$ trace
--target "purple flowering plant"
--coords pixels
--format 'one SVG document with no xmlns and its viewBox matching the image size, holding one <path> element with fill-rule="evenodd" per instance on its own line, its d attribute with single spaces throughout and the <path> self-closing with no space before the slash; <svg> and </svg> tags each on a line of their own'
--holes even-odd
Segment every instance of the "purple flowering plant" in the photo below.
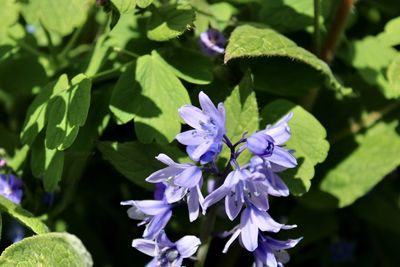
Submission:
<svg viewBox="0 0 400 267">
<path fill-rule="evenodd" d="M 165 235 L 166 227 L 172 215 L 173 208 L 183 204 L 187 204 L 190 222 L 194 222 L 200 215 L 200 210 L 204 217 L 216 216 L 216 212 L 208 212 L 221 203 L 228 218 L 233 221 L 240 216 L 240 221 L 233 229 L 222 234 L 225 238 L 230 236 L 222 252 L 226 253 L 231 245 L 238 237 L 242 247 L 253 253 L 255 266 L 282 266 L 290 259 L 286 250 L 293 247 L 302 239 L 280 241 L 270 236 L 283 230 L 295 228 L 297 225 L 288 225 L 277 222 L 268 213 L 270 208 L 269 201 L 270 196 L 284 197 L 289 195 L 289 190 L 278 174 L 286 169 L 297 167 L 297 161 L 290 150 L 284 147 L 284 143 L 289 140 L 291 134 L 288 122 L 294 114 L 290 112 L 276 123 L 246 137 L 247 133 L 243 133 L 241 140 L 232 141 L 227 137 L 225 106 L 222 102 L 216 106 L 204 92 L 199 92 L 199 101 L 201 109 L 192 105 L 185 105 L 179 108 L 179 115 L 192 129 L 179 133 L 175 139 L 186 147 L 187 156 L 195 163 L 178 163 L 165 154 L 160 154 L 155 158 L 167 166 L 153 173 L 145 179 L 148 182 L 156 184 L 155 200 L 128 200 L 120 203 L 131 207 L 126 211 L 131 219 L 140 220 L 138 226 L 145 225 L 143 239 L 134 239 L 131 246 L 154 258 L 147 266 L 176 267 L 182 266 L 184 257 L 204 264 L 204 253 L 199 253 L 195 256 L 197 250 L 209 247 L 209 236 L 212 232 L 203 233 L 202 240 L 194 236 L 185 236 L 173 244 Z M 230 158 L 224 169 L 218 168 L 218 160 L 224 145 L 230 150 Z M 237 160 L 245 150 L 251 151 L 252 156 L 248 163 L 240 165 Z M 203 184 L 205 177 L 209 177 L 214 186 L 208 186 L 208 195 L 203 197 Z M 207 218 L 204 223 L 211 229 L 214 218 Z"/>
</svg>

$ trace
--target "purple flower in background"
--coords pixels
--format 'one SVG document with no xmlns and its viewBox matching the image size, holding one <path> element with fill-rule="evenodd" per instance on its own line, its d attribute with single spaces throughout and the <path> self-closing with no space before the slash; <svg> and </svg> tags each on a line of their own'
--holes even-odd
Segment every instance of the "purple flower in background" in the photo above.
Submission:
<svg viewBox="0 0 400 267">
<path fill-rule="evenodd" d="M 206 31 L 201 33 L 200 36 L 200 45 L 204 53 L 210 56 L 214 56 L 219 54 L 223 54 L 225 52 L 225 48 L 224 48 L 227 42 L 225 37 L 224 37 L 222 33 L 215 29 L 210 28 Z"/>
<path fill-rule="evenodd" d="M 127 212 L 129 218 L 137 220 L 143 220 L 138 225 L 146 224 L 146 228 L 142 236 L 147 239 L 154 239 L 164 228 L 170 219 L 172 215 L 172 206 L 163 200 L 148 200 L 138 201 L 130 200 L 121 202 L 121 205 L 131 205 Z"/>
<path fill-rule="evenodd" d="M 283 267 L 285 263 L 286 263 L 290 260 L 289 254 L 284 250 L 292 248 L 298 244 L 303 238 L 295 239 L 291 239 L 284 241 L 277 240 L 272 238 L 268 236 L 264 236 L 260 235 L 258 243 L 259 243 L 258 247 L 254 252 L 255 262 L 254 267 L 262 267 L 266 266 L 271 267 Z"/>
<path fill-rule="evenodd" d="M 148 267 L 178 267 L 182 266 L 183 259 L 188 258 L 195 254 L 197 250 L 201 243 L 199 238 L 192 236 L 186 236 L 180 239 L 174 243 L 170 241 L 163 231 L 158 236 L 155 241 L 148 240 L 144 239 L 136 239 L 132 241 L 132 246 L 142 252 L 155 258 L 145 266 Z"/>
<path fill-rule="evenodd" d="M 259 230 L 263 231 L 274 232 L 274 233 L 278 232 L 282 229 L 291 229 L 297 227 L 296 225 L 287 225 L 281 224 L 273 220 L 271 216 L 265 211 L 260 210 L 253 206 L 254 205 L 249 204 L 246 209 L 242 212 L 239 226 L 234 229 L 231 237 L 226 244 L 224 248 L 223 252 L 226 253 L 230 246 L 236 238 L 240 235 L 240 240 L 242 245 L 249 251 L 254 251 L 258 246 L 258 240 Z"/>
<path fill-rule="evenodd" d="M 21 180 L 14 175 L 12 174 L 0 174 L 0 194 L 4 197 L 17 204 L 20 204 L 22 197 L 23 193 L 22 188 L 23 184 Z"/>
<path fill-rule="evenodd" d="M 7 164 L 6 160 L 2 159 L 0 159 L 0 168 L 3 167 L 5 167 Z"/>
<path fill-rule="evenodd" d="M 219 103 L 217 109 L 210 99 L 205 93 L 201 92 L 199 94 L 199 100 L 202 110 L 191 105 L 184 105 L 178 110 L 180 115 L 187 124 L 194 128 L 193 130 L 186 131 L 177 135 L 176 138 L 180 143 L 187 146 L 187 152 L 190 158 L 195 161 L 200 161 L 201 164 L 205 164 L 211 161 L 215 155 L 219 154 L 222 148 L 222 144 L 223 136 L 226 132 L 225 123 L 225 109 L 222 103 Z"/>
<path fill-rule="evenodd" d="M 179 201 L 185 196 L 187 196 L 187 200 L 189 212 L 190 221 L 193 221 L 197 219 L 199 212 L 199 205 L 201 205 L 204 199 L 201 191 L 202 181 L 202 171 L 196 166 L 192 164 L 181 164 L 175 162 L 165 154 L 160 154 L 155 158 L 169 166 L 156 172 L 155 172 L 145 179 L 147 182 L 156 183 L 162 182 L 166 186 L 164 194 L 167 202 L 172 203 Z"/>
<path fill-rule="evenodd" d="M 290 129 L 287 123 L 292 117 L 293 113 L 291 112 L 288 114 L 272 126 L 267 126 L 267 128 L 252 135 L 247 138 L 247 147 L 250 151 L 256 155 L 260 156 L 264 159 L 283 167 L 290 168 L 297 166 L 297 162 L 295 157 L 287 150 L 279 146 L 286 142 L 290 138 L 291 134 Z"/>
</svg>

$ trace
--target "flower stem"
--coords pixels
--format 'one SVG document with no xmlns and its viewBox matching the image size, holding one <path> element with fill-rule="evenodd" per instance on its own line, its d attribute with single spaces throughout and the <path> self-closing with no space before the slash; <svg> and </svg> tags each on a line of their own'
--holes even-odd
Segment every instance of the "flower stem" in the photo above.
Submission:
<svg viewBox="0 0 400 267">
<path fill-rule="evenodd" d="M 350 12 L 354 2 L 354 0 L 342 0 L 338 9 L 335 17 L 332 23 L 326 39 L 324 45 L 321 55 L 322 59 L 329 64 L 330 64 L 333 59 L 334 53 L 337 46 L 340 40 L 342 34 L 345 28 L 348 16 Z"/>
<path fill-rule="evenodd" d="M 348 16 L 355 0 L 342 0 L 339 6 L 334 19 L 329 30 L 320 56 L 322 60 L 329 64 L 332 62 L 334 55 L 335 50 L 340 40 L 340 38 L 345 28 Z M 310 111 L 313 107 L 318 96 L 318 92 L 319 88 L 314 88 L 304 97 L 300 99 L 300 103 L 306 110 Z M 320 1 L 315 0 L 314 5 Z M 317 20 L 320 18 L 314 18 L 314 24 L 316 19 Z"/>
<path fill-rule="evenodd" d="M 197 260 L 194 266 L 195 267 L 203 267 L 206 261 L 207 256 L 212 239 L 212 238 L 211 234 L 214 227 L 214 225 L 216 217 L 216 209 L 215 207 L 211 207 L 208 213 L 208 216 L 204 219 L 201 230 L 200 236 L 201 242 L 202 240 L 202 245 L 199 247 L 197 255 Z"/>
</svg>

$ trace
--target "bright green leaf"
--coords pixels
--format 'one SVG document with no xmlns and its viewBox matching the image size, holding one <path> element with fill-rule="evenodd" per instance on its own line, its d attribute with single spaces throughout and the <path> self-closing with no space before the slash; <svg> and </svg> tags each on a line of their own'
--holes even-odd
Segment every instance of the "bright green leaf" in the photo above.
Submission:
<svg viewBox="0 0 400 267">
<path fill-rule="evenodd" d="M 93 261 L 90 254 L 79 239 L 75 236 L 67 233 L 49 233 L 41 235 L 26 238 L 19 242 L 15 243 L 4 250 L 0 257 L 0 265 L 6 267 L 22 266 L 27 267 L 50 266 L 68 267 L 72 266 L 79 267 L 89 267 L 93 266 Z"/>
<path fill-rule="evenodd" d="M 145 8 L 151 4 L 152 4 L 153 0 L 136 0 L 137 7 L 138 5 L 141 8 Z"/>
<path fill-rule="evenodd" d="M 164 153 L 171 157 L 176 162 L 187 161 L 187 156 L 176 147 L 170 146 L 162 146 L 155 143 L 145 145 L 135 141 L 133 142 L 120 143 L 104 142 L 98 143 L 97 148 L 101 151 L 103 158 L 110 162 L 117 170 L 134 183 L 141 187 L 151 190 L 153 190 L 153 185 L 144 180 L 153 172 L 166 167 L 154 158 L 159 154 Z"/>
<path fill-rule="evenodd" d="M 224 61 L 227 62 L 232 59 L 238 58 L 255 57 L 267 57 L 265 60 L 272 56 L 284 57 L 304 63 L 322 73 L 331 87 L 344 93 L 349 93 L 346 89 L 341 86 L 334 76 L 328 65 L 310 52 L 296 45 L 293 41 L 273 30 L 262 26 L 244 25 L 236 28 L 231 35 L 226 51 Z"/>
<path fill-rule="evenodd" d="M 19 13 L 19 6 L 16 0 L 0 0 L 0 16 L 1 20 L 0 27 L 0 44 L 4 40 L 7 34 L 8 29 L 14 24 L 18 21 Z"/>
<path fill-rule="evenodd" d="M 93 0 L 72 0 L 68 1 L 60 0 L 54 0 L 50 1 L 46 0 L 37 0 L 35 1 L 29 1 L 32 2 L 40 1 L 37 12 L 40 21 L 47 30 L 53 31 L 63 36 L 70 34 L 75 28 L 81 26 L 85 22 L 88 15 L 88 11 L 93 4 Z"/>
<path fill-rule="evenodd" d="M 14 218 L 32 230 L 34 233 L 39 234 L 44 234 L 48 232 L 49 232 L 49 230 L 45 224 L 41 221 L 41 219 L 35 217 L 29 212 L 24 209 L 19 205 L 16 204 L 4 197 L 0 195 L 0 208 L 1 212 L 3 212 L 7 213 Z"/>
<path fill-rule="evenodd" d="M 400 55 L 397 55 L 391 62 L 387 70 L 387 75 L 388 81 L 390 85 L 395 91 L 399 92 L 399 96 L 400 94 Z"/>
<path fill-rule="evenodd" d="M 166 64 L 164 65 L 169 68 L 175 75 L 184 80 L 196 84 L 207 84 L 211 82 L 213 78 L 213 63 L 211 59 L 200 53 L 192 50 L 186 49 L 179 49 L 179 57 L 177 57 L 175 51 L 171 50 L 165 50 L 159 51 L 161 55 L 157 54 L 153 55 L 161 62 Z"/>
<path fill-rule="evenodd" d="M 222 31 L 229 25 L 231 21 L 231 17 L 237 13 L 237 9 L 235 7 L 228 3 L 224 2 L 219 2 L 221 3 L 216 3 L 211 5 L 210 8 L 213 15 L 220 31 Z"/>
<path fill-rule="evenodd" d="M 339 200 L 339 207 L 344 207 L 349 205 L 367 193 L 390 172 L 400 164 L 400 159 L 399 155 L 400 147 L 400 137 L 397 131 L 398 127 L 398 122 L 385 123 L 381 122 L 367 130 L 366 134 L 361 134 L 357 136 L 358 147 L 348 156 L 343 160 L 334 168 L 327 173 L 320 186 L 321 190 L 331 194 Z"/>
<path fill-rule="evenodd" d="M 395 46 L 400 44 L 400 16 L 389 21 L 385 26 L 384 32 L 380 33 L 377 37 L 379 41 L 388 46 Z"/>
<path fill-rule="evenodd" d="M 134 11 L 135 9 L 136 4 L 136 0 L 111 0 L 112 3 L 117 9 L 120 13 L 129 13 Z"/>
<path fill-rule="evenodd" d="M 193 22 L 195 18 L 195 14 L 192 8 L 188 3 L 185 2 L 181 4 L 174 4 L 164 5 L 158 8 L 154 9 L 150 18 L 147 25 L 147 37 L 152 40 L 157 41 L 166 41 L 173 38 L 177 37 L 183 33 Z"/>
<path fill-rule="evenodd" d="M 381 43 L 376 37 L 368 36 L 362 40 L 356 41 L 352 43 L 348 54 L 342 55 L 344 59 L 354 67 L 355 67 L 360 75 L 368 84 L 378 87 L 386 98 L 391 99 L 400 97 L 400 90 L 397 89 L 389 84 L 385 75 L 386 69 L 392 60 L 396 55 L 396 50 Z"/>
<path fill-rule="evenodd" d="M 160 143 L 171 142 L 180 131 L 181 126 L 177 109 L 185 104 L 190 104 L 190 100 L 187 92 L 185 88 L 179 80 L 170 69 L 166 67 L 157 59 L 158 56 L 155 51 L 150 55 L 141 56 L 137 61 L 136 74 L 136 79 L 139 85 L 140 92 L 137 92 L 139 96 L 134 98 L 132 105 L 137 106 L 138 110 L 135 115 L 135 129 L 138 139 L 144 143 L 151 143 L 154 139 Z"/>
<path fill-rule="evenodd" d="M 245 132 L 251 134 L 257 131 L 259 126 L 258 106 L 257 103 L 256 96 L 253 90 L 254 87 L 251 75 L 247 73 L 242 80 L 239 85 L 235 87 L 230 96 L 228 96 L 224 103 L 226 114 L 226 123 L 227 135 L 231 141 L 235 143 L 240 140 Z M 247 163 L 251 156 L 249 151 L 245 150 L 238 159 L 239 163 L 242 164 Z M 221 156 L 228 159 L 230 154 L 230 150 L 224 149 L 224 150 Z"/>
<path fill-rule="evenodd" d="M 301 107 L 287 100 L 276 100 L 266 106 L 262 111 L 262 127 L 265 127 L 265 124 L 272 124 L 289 112 L 294 112 L 293 118 L 288 122 L 292 135 L 288 142 L 285 143 L 287 148 L 295 150 L 294 155 L 297 159 L 299 166 L 294 169 L 289 169 L 281 174 L 287 184 L 292 194 L 297 195 L 301 195 L 308 191 L 311 185 L 311 180 L 314 176 L 314 166 L 319 163 L 323 162 L 327 156 L 329 148 L 329 144 L 326 140 L 326 130 L 313 115 L 308 112 Z"/>
</svg>

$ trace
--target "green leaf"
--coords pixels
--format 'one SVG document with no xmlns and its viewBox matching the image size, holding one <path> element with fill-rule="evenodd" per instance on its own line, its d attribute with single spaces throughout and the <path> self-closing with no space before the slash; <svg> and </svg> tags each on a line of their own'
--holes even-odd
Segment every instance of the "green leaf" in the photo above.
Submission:
<svg viewBox="0 0 400 267">
<path fill-rule="evenodd" d="M 367 193 L 390 172 L 400 164 L 400 159 L 399 155 L 400 147 L 400 137 L 397 131 L 398 127 L 398 121 L 387 123 L 381 122 L 373 126 L 364 134 L 359 134 L 356 140 L 358 144 L 357 148 L 334 168 L 327 173 L 320 185 L 321 190 L 331 194 L 339 200 L 339 207 L 344 207 L 349 205 Z"/>
<path fill-rule="evenodd" d="M 291 130 L 292 136 L 286 144 L 287 148 L 295 150 L 294 155 L 297 158 L 299 166 L 294 169 L 289 169 L 281 174 L 293 195 L 301 195 L 308 191 L 311 185 L 311 180 L 314 176 L 315 171 L 314 166 L 319 163 L 323 162 L 327 156 L 329 148 L 329 144 L 326 140 L 326 130 L 313 115 L 308 112 L 301 107 L 287 100 L 276 100 L 264 107 L 261 113 L 263 127 L 267 124 L 271 124 L 276 121 L 289 112 L 294 112 L 293 118 L 288 123 Z"/>
<path fill-rule="evenodd" d="M 142 144 L 139 142 L 135 141 L 133 142 L 120 143 L 114 142 L 99 142 L 97 146 L 101 152 L 104 159 L 110 162 L 117 170 L 134 183 L 141 187 L 151 190 L 153 190 L 153 185 L 144 180 L 152 173 L 160 169 L 166 167 L 154 158 L 159 154 L 164 153 L 171 157 L 174 161 L 178 162 L 187 161 L 187 156 L 176 147 L 166 145 L 162 146 L 155 143 L 151 144 Z"/>
<path fill-rule="evenodd" d="M 389 99 L 392 99 L 400 97 L 400 90 L 397 89 L 389 84 L 385 75 L 386 69 L 392 60 L 397 54 L 396 50 L 381 43 L 376 37 L 369 36 L 361 40 L 352 42 L 348 54 L 342 55 L 343 59 L 356 68 L 361 77 L 369 84 L 373 86 L 377 86 L 384 96 Z"/>
<path fill-rule="evenodd" d="M 49 230 L 45 224 L 41 221 L 41 219 L 35 217 L 29 212 L 24 209 L 19 205 L 16 204 L 4 197 L 0 195 L 0 210 L 3 212 L 7 213 L 14 218 L 32 230 L 34 233 L 39 234 L 44 234 L 49 232 Z"/>
<path fill-rule="evenodd" d="M 57 189 L 59 181 L 60 181 L 62 176 L 64 163 L 64 153 L 63 151 L 59 151 L 55 149 L 54 150 L 50 150 L 46 149 L 45 170 L 43 177 L 43 179 L 44 189 L 48 192 L 53 192 Z"/>
<path fill-rule="evenodd" d="M 46 123 L 46 110 L 48 102 L 53 93 L 53 90 L 58 86 L 63 86 L 60 79 L 58 85 L 56 82 L 52 82 L 45 86 L 36 98 L 32 102 L 28 109 L 23 128 L 21 132 L 21 139 L 22 143 L 29 145 L 33 145 L 32 144 L 37 136 L 43 129 Z"/>
<path fill-rule="evenodd" d="M 175 75 L 159 61 L 157 53 L 153 51 L 152 55 L 146 55 L 141 57 L 137 60 L 136 75 L 136 79 L 139 85 L 136 91 L 140 97 L 134 97 L 132 105 L 138 106 L 138 112 L 135 112 L 135 128 L 138 139 L 144 143 L 149 143 L 155 140 L 160 143 L 171 142 L 180 131 L 181 126 L 177 109 L 185 104 L 189 104 L 190 100 L 186 89 Z"/>
<path fill-rule="evenodd" d="M 90 104 L 90 96 L 91 82 L 85 75 L 80 74 L 73 78 L 70 84 L 66 75 L 61 75 L 55 87 L 54 94 L 48 104 L 47 113 L 48 121 L 46 131 L 46 139 L 45 143 L 47 148 L 52 149 L 58 148 L 59 150 L 63 150 L 71 146 L 79 131 L 79 127 L 83 126 L 86 120 Z M 61 85 L 58 88 L 57 85 Z"/>
<path fill-rule="evenodd" d="M 238 86 L 235 87 L 231 94 L 224 102 L 226 113 L 226 123 L 227 135 L 232 142 L 234 143 L 240 140 L 245 132 L 251 134 L 257 131 L 259 126 L 258 106 L 257 103 L 256 96 L 253 90 L 254 87 L 251 75 L 248 72 L 243 78 Z M 250 152 L 246 150 L 238 157 L 239 164 L 244 164 L 248 162 L 251 156 Z M 229 159 L 230 152 L 228 149 L 224 149 L 221 155 L 223 157 Z"/>
<path fill-rule="evenodd" d="M 387 70 L 387 76 L 389 84 L 393 89 L 394 90 L 400 93 L 400 54 L 398 54 L 391 62 Z"/>
<path fill-rule="evenodd" d="M 5 267 L 18 266 L 32 267 L 43 266 L 53 266 L 66 267 L 70 266 L 83 267 L 89 267 L 93 266 L 93 261 L 91 256 L 82 243 L 76 236 L 66 233 L 48 233 L 42 235 L 34 236 L 26 238 L 19 242 L 15 243 L 4 250 L 0 257 L 0 264 Z"/>
<path fill-rule="evenodd" d="M 136 4 L 141 8 L 145 8 L 149 6 L 151 3 L 152 5 L 153 0 L 136 0 Z"/>
<path fill-rule="evenodd" d="M 110 110 L 113 114 L 115 119 L 118 124 L 124 124 L 130 121 L 134 118 L 137 111 L 139 107 L 133 102 L 137 95 L 136 91 L 138 90 L 137 88 L 135 76 L 136 64 L 134 63 L 130 63 L 121 75 L 116 84 L 113 90 L 112 95 L 110 101 Z"/>
<path fill-rule="evenodd" d="M 237 27 L 232 33 L 226 50 L 224 59 L 225 63 L 235 58 L 258 57 L 285 57 L 306 64 L 320 72 L 325 76 L 329 86 L 339 91 L 343 94 L 348 93 L 348 89 L 342 87 L 336 79 L 327 64 L 308 51 L 298 46 L 291 40 L 275 31 L 264 26 L 245 25 Z"/>
<path fill-rule="evenodd" d="M 377 36 L 378 40 L 387 46 L 395 46 L 400 44 L 400 16 L 389 21 L 385 26 L 384 32 L 381 33 Z"/>
<path fill-rule="evenodd" d="M 213 63 L 211 59 L 200 53 L 189 49 L 179 49 L 179 57 L 176 56 L 176 51 L 170 49 L 168 50 L 161 50 L 159 54 L 155 54 L 158 60 L 163 63 L 177 76 L 182 79 L 191 83 L 198 84 L 208 84 L 212 81 L 213 77 Z"/>
<path fill-rule="evenodd" d="M 224 2 L 219 2 L 221 3 L 216 3 L 211 5 L 210 8 L 212 13 L 214 17 L 219 30 L 222 31 L 229 25 L 231 21 L 231 17 L 235 15 L 237 13 L 237 9 L 235 7 L 228 3 Z"/>
<path fill-rule="evenodd" d="M 74 28 L 79 27 L 85 22 L 88 15 L 88 12 L 93 3 L 91 0 L 72 0 L 68 1 L 60 0 L 54 0 L 50 1 L 46 0 L 35 0 L 40 2 L 37 9 L 39 19 L 43 26 L 50 31 L 53 31 L 63 36 L 70 34 L 74 29 Z M 29 2 L 35 2 L 34 0 Z"/>
<path fill-rule="evenodd" d="M 259 14 L 261 21 L 277 30 L 282 31 L 292 31 L 301 30 L 308 26 L 313 25 L 313 17 L 314 13 L 313 6 L 313 1 L 305 0 L 285 0 L 281 1 L 267 1 L 263 4 Z"/>
<path fill-rule="evenodd" d="M 193 22 L 195 18 L 195 14 L 192 8 L 187 2 L 184 2 L 179 4 L 174 4 L 164 5 L 158 8 L 154 9 L 150 18 L 147 25 L 147 37 L 152 40 L 157 41 L 166 41 L 173 38 L 177 37 L 183 33 Z"/>
<path fill-rule="evenodd" d="M 120 13 L 129 13 L 134 11 L 135 9 L 136 4 L 136 0 L 111 0 L 112 3 L 117 9 Z"/>
<path fill-rule="evenodd" d="M 1 20 L 0 27 L 0 44 L 4 40 L 7 34 L 8 29 L 14 24 L 18 21 L 19 13 L 19 6 L 17 1 L 15 0 L 0 0 L 0 16 Z"/>
<path fill-rule="evenodd" d="M 44 188 L 48 192 L 52 192 L 56 190 L 59 182 L 62 176 L 64 163 L 64 152 L 56 149 L 49 149 L 45 146 L 42 138 L 38 138 L 33 145 L 31 151 L 31 169 L 34 176 L 39 178 L 43 177 Z"/>
</svg>

